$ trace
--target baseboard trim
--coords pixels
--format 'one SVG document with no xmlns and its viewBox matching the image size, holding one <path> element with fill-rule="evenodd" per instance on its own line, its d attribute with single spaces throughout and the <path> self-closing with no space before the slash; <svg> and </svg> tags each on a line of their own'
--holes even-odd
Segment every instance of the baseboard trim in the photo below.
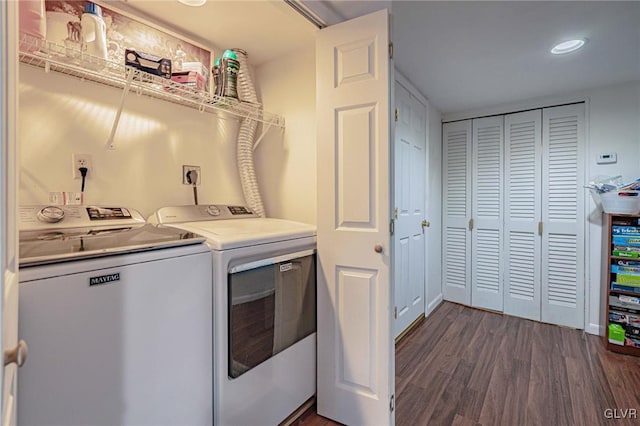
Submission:
<svg viewBox="0 0 640 426">
<path fill-rule="evenodd" d="M 443 301 L 443 295 L 441 292 L 435 299 L 428 304 L 427 309 L 425 313 L 425 317 L 431 314 Z"/>
<path fill-rule="evenodd" d="M 417 318 L 404 330 L 394 339 L 394 344 L 398 344 L 401 340 L 414 330 L 425 319 L 425 315 L 423 314 L 419 314 L 421 315 Z"/>
<path fill-rule="evenodd" d="M 590 323 L 585 329 L 584 331 L 587 333 L 600 336 L 604 335 L 604 331 L 605 331 L 604 327 L 597 324 Z"/>
</svg>

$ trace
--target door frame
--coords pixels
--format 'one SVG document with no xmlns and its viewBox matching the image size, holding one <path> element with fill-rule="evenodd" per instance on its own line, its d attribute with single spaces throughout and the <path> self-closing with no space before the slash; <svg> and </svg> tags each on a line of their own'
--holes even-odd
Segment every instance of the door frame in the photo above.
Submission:
<svg viewBox="0 0 640 426">
<path fill-rule="evenodd" d="M 18 65 L 18 2 L 4 0 L 0 6 L 0 128 L 2 144 L 0 158 L 0 173 L 2 177 L 0 185 L 0 265 L 0 293 L 3 297 L 0 306 L 0 346 L 4 352 L 6 344 L 12 347 L 17 343 L 18 331 L 17 326 L 18 244 L 17 221 L 18 160 L 17 145 Z M 2 385 L 2 396 L 0 400 L 0 417 L 3 426 L 16 424 L 16 365 L 12 364 L 0 369 L 0 381 Z M 15 375 L 11 382 L 5 385 L 5 380 L 9 379 L 6 374 Z M 7 398 L 12 407 L 6 407 Z M 11 314 L 11 318 L 4 317 Z"/>
</svg>

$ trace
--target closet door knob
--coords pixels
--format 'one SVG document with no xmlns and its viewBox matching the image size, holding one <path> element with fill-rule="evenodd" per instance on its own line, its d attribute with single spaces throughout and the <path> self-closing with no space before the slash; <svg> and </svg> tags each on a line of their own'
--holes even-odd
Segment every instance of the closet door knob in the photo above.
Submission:
<svg viewBox="0 0 640 426">
<path fill-rule="evenodd" d="M 374 247 L 374 251 L 377 253 L 382 253 L 383 251 L 383 246 L 380 244 L 376 244 Z"/>
</svg>

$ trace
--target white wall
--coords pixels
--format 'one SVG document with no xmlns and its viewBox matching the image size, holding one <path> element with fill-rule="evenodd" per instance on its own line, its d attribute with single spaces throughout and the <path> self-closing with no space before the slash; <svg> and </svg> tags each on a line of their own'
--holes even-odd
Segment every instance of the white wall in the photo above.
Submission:
<svg viewBox="0 0 640 426">
<path fill-rule="evenodd" d="M 598 89 L 589 92 L 589 123 L 588 178 L 598 175 L 614 175 L 622 174 L 627 181 L 640 177 L 640 81 L 635 83 Z M 601 277 L 602 243 L 602 215 L 596 209 L 595 204 L 590 197 L 589 206 L 589 224 L 588 229 L 589 241 L 587 265 L 589 265 L 588 276 L 589 289 L 586 300 L 587 310 L 585 330 L 594 334 L 604 334 L 606 322 L 604 310 L 604 301 L 601 301 L 602 290 Z M 599 152 L 618 152 L 618 164 L 606 165 L 596 165 L 596 158 Z"/>
<path fill-rule="evenodd" d="M 444 117 L 444 121 L 456 120 L 493 114 L 497 114 L 579 101 L 587 101 L 587 179 L 599 175 L 615 175 L 622 174 L 627 181 L 640 177 L 640 80 L 619 85 L 604 87 L 576 93 L 563 94 L 551 97 L 531 99 L 507 105 L 501 105 L 470 111 L 448 114 Z M 585 331 L 594 334 L 603 334 L 605 322 L 603 306 L 601 302 L 602 286 L 601 281 L 602 241 L 601 212 L 597 210 L 594 202 L 586 191 L 589 201 L 587 205 L 586 244 L 588 244 L 585 277 L 586 281 L 585 314 Z M 596 157 L 598 153 L 612 151 L 618 154 L 618 164 L 606 165 L 596 165 Z"/>
<path fill-rule="evenodd" d="M 20 158 L 20 204 L 47 204 L 50 191 L 80 191 L 80 180 L 71 179 L 71 153 L 91 154 L 94 166 L 88 173 L 85 197 L 86 204 L 119 205 L 136 208 L 146 217 L 161 206 L 193 204 L 192 188 L 181 184 L 182 164 L 201 166 L 202 184 L 198 187 L 199 203 L 244 204 L 235 161 L 238 122 L 211 114 L 130 93 L 127 98 L 115 140 L 116 150 L 108 150 L 106 144 L 122 91 L 21 64 L 19 134 Z M 271 128 L 256 150 L 256 172 L 268 215 L 316 224 L 315 69 L 315 54 L 312 48 L 262 65 L 254 74 L 259 97 L 264 100 L 266 110 L 286 116 L 286 130 Z"/>
<path fill-rule="evenodd" d="M 19 94 L 20 204 L 47 204 L 50 191 L 80 191 L 80 180 L 72 179 L 71 153 L 92 154 L 93 168 L 88 175 L 85 198 L 86 204 L 121 205 L 138 209 L 145 217 L 161 206 L 193 203 L 192 188 L 181 184 L 182 164 L 202 166 L 202 184 L 199 188 L 199 202 L 204 203 L 244 204 L 235 163 L 235 139 L 237 132 L 237 121 L 217 119 L 215 115 L 200 113 L 196 110 L 132 94 L 128 96 L 115 140 L 116 150 L 109 150 L 105 147 L 122 91 L 36 68 L 21 65 Z"/>
<path fill-rule="evenodd" d="M 255 152 L 255 167 L 267 215 L 313 224 L 317 223 L 316 171 L 315 62 L 315 49 L 305 49 L 263 64 L 256 71 L 256 84 L 258 92 L 265 109 L 286 116 L 286 130 L 272 129 L 261 142 Z"/>
<path fill-rule="evenodd" d="M 431 221 L 428 230 L 427 265 L 427 286 L 426 297 L 427 305 L 426 309 L 428 314 L 439 305 L 442 300 L 442 138 L 441 134 L 442 126 L 441 121 L 442 115 L 431 103 L 428 107 L 428 121 L 429 125 L 428 132 L 427 171 L 427 184 L 426 188 L 427 204 L 427 220 Z"/>
</svg>

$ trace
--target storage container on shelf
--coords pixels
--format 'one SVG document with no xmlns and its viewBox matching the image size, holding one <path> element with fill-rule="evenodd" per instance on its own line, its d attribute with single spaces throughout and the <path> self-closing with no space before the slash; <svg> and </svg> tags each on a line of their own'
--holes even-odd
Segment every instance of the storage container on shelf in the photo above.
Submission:
<svg viewBox="0 0 640 426">
<path fill-rule="evenodd" d="M 634 214 L 640 213 L 640 191 L 628 190 L 615 190 L 600 194 L 600 198 L 604 212 L 609 213 Z"/>
</svg>

